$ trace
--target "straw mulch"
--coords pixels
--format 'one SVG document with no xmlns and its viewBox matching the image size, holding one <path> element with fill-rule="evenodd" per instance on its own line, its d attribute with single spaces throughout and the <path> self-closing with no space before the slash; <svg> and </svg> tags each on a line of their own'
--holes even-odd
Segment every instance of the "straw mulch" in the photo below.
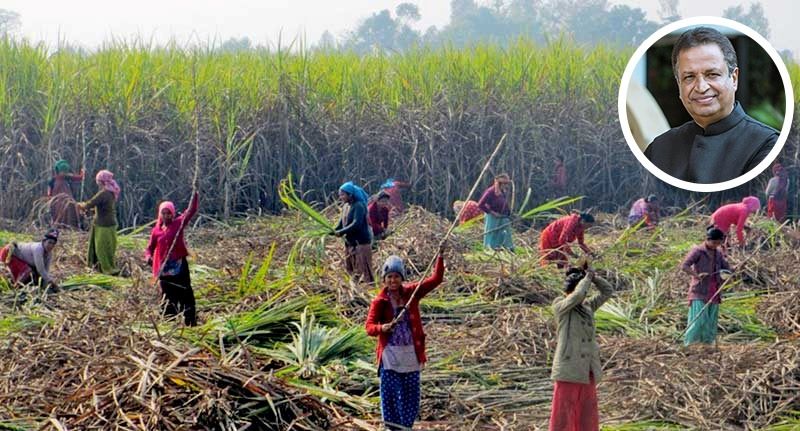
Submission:
<svg viewBox="0 0 800 431">
<path fill-rule="evenodd" d="M 403 258 L 410 274 L 419 274 L 423 273 L 437 252 L 437 247 L 450 226 L 451 221 L 440 217 L 418 206 L 409 206 L 404 213 L 390 220 L 390 228 L 394 232 L 381 245 L 379 249 L 375 254 L 375 263 L 380 263 L 391 254 L 396 254 Z M 445 257 L 449 269 L 463 268 L 465 264 L 462 255 L 469 250 L 468 241 L 458 235 L 452 235 L 448 242 Z"/>
</svg>

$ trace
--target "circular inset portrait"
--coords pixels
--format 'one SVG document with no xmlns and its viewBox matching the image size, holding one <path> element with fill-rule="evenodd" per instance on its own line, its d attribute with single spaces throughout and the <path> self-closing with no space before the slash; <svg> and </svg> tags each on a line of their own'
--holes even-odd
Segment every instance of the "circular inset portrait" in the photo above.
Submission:
<svg viewBox="0 0 800 431">
<path fill-rule="evenodd" d="M 761 36 L 750 28 L 731 20 L 714 17 L 697 17 L 676 22 L 662 28 L 652 35 L 635 51 L 624 72 L 619 93 L 619 114 L 624 136 L 634 154 L 646 169 L 663 181 L 683 189 L 702 192 L 714 192 L 736 187 L 752 179 L 765 170 L 779 154 L 788 136 L 793 114 L 793 93 L 788 71 L 776 50 Z"/>
</svg>

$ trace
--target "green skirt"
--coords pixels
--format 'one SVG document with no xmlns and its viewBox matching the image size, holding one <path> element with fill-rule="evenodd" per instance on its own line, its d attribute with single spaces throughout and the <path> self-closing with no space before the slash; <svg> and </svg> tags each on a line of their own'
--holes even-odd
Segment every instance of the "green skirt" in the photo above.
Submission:
<svg viewBox="0 0 800 431">
<path fill-rule="evenodd" d="M 511 222 L 509 217 L 495 217 L 492 215 L 487 213 L 485 216 L 484 239 L 484 247 L 487 248 L 496 249 L 505 248 L 509 250 L 513 250 Z"/>
<path fill-rule="evenodd" d="M 118 272 L 115 265 L 115 256 L 117 244 L 117 235 L 116 226 L 110 226 L 106 227 L 93 224 L 91 225 L 88 254 L 88 262 L 90 267 L 99 267 L 102 273 L 107 274 L 116 275 Z"/>
<path fill-rule="evenodd" d="M 712 344 L 716 341 L 718 315 L 719 317 L 719 304 L 710 304 L 703 310 L 705 302 L 701 300 L 692 300 L 690 305 L 687 323 L 687 325 L 694 321 L 691 327 L 687 329 L 685 336 L 684 344 L 688 345 L 697 343 Z"/>
</svg>

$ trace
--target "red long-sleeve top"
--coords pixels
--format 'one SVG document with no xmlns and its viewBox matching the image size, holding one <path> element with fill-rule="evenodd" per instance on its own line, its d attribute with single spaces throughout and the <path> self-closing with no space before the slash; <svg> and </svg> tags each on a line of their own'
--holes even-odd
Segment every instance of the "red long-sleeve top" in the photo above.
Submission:
<svg viewBox="0 0 800 431">
<path fill-rule="evenodd" d="M 478 217 L 482 214 L 482 212 L 477 202 L 473 200 L 467 200 L 464 204 L 463 210 L 459 219 L 460 224 L 466 223 L 468 221 Z"/>
<path fill-rule="evenodd" d="M 444 270 L 443 258 L 439 256 L 436 261 L 432 275 L 423 281 L 404 283 L 402 287 L 401 294 L 403 303 L 408 303 L 412 293 L 419 283 L 419 290 L 413 300 L 408 306 L 407 310 L 412 337 L 417 358 L 421 365 L 427 361 L 425 346 L 425 336 L 420 315 L 419 301 L 443 282 Z M 394 317 L 394 311 L 386 288 L 383 288 L 371 304 L 366 321 L 365 328 L 368 335 L 379 337 L 376 349 L 377 363 L 381 363 L 383 349 L 388 345 L 391 333 L 385 333 L 381 331 L 381 326 L 392 321 Z"/>
<path fill-rule="evenodd" d="M 406 182 L 400 181 L 395 180 L 393 187 L 384 188 L 381 190 L 390 196 L 390 203 L 392 207 L 396 212 L 401 213 L 405 211 L 405 205 L 402 196 L 402 189 L 410 187 L 410 183 Z"/>
<path fill-rule="evenodd" d="M 550 223 L 542 232 L 540 239 L 540 250 L 551 250 L 560 248 L 571 242 L 577 240 L 580 245 L 585 245 L 584 240 L 584 229 L 580 221 L 580 215 L 576 214 L 572 214 L 560 218 Z"/>
<path fill-rule="evenodd" d="M 184 231 L 192 217 L 197 213 L 199 201 L 199 195 L 196 191 L 191 200 L 187 209 L 180 215 L 174 218 L 172 222 L 166 226 L 155 226 L 151 231 L 149 242 L 146 248 L 145 253 L 147 258 L 152 258 L 152 269 L 153 277 L 158 277 L 162 264 L 171 245 L 177 235 L 178 238 L 167 260 L 177 260 L 182 258 L 188 256 L 188 250 L 184 238 Z"/>
</svg>

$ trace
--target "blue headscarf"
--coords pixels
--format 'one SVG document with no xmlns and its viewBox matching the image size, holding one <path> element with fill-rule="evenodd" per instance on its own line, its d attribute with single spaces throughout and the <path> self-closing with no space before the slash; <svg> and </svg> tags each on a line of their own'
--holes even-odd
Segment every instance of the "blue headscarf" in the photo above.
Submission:
<svg viewBox="0 0 800 431">
<path fill-rule="evenodd" d="M 339 190 L 347 193 L 354 198 L 354 200 L 362 202 L 366 204 L 368 201 L 368 196 L 366 192 L 360 187 L 356 185 L 351 181 L 348 181 L 340 186 Z"/>
<path fill-rule="evenodd" d="M 381 189 L 385 189 L 394 187 L 395 185 L 395 180 L 392 178 L 388 178 L 380 187 Z"/>
</svg>

